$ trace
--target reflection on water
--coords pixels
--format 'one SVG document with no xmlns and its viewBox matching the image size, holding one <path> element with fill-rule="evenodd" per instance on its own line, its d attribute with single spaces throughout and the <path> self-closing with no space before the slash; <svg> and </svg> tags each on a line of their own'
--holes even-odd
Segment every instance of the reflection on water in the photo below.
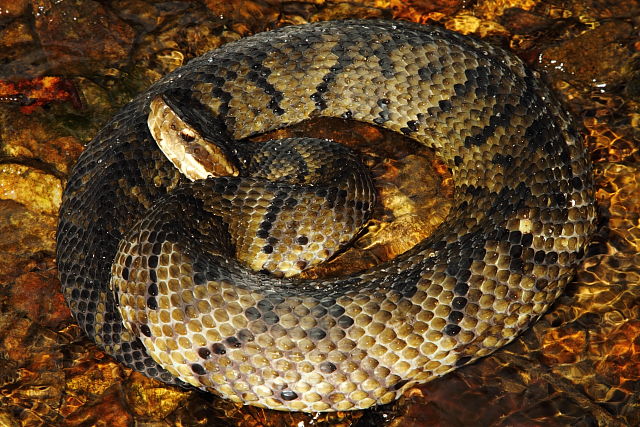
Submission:
<svg viewBox="0 0 640 427">
<path fill-rule="evenodd" d="M 640 41 L 636 17 L 640 9 L 637 1 L 544 2 L 535 0 L 474 2 L 472 7 L 461 1 L 401 1 L 306 2 L 206 0 L 202 2 L 0 0 L 0 212 L 2 216 L 0 249 L 0 425 L 81 424 L 125 425 L 129 423 L 235 425 L 395 425 L 639 425 L 640 335 L 640 158 L 638 142 L 640 87 Z M 600 216 L 599 231 L 575 280 L 549 313 L 513 344 L 486 359 L 408 393 L 400 402 L 365 412 L 310 415 L 283 413 L 240 407 L 208 395 L 165 387 L 119 366 L 82 336 L 70 317 L 59 290 L 53 258 L 56 215 L 63 184 L 82 147 L 115 110 L 162 75 L 210 49 L 252 33 L 284 25 L 349 17 L 384 17 L 436 23 L 461 32 L 474 34 L 513 50 L 543 73 L 582 126 L 595 166 Z M 332 121 L 308 124 L 284 133 L 305 131 L 354 143 L 364 140 L 381 148 L 367 153 L 386 203 L 377 215 L 379 222 L 345 260 L 345 264 L 377 262 L 405 249 L 389 243 L 388 237 L 401 233 L 408 242 L 420 238 L 419 233 L 443 220 L 451 189 L 450 177 L 427 151 L 414 154 L 411 145 L 391 153 L 386 148 L 395 138 L 368 126 L 351 126 Z M 425 188 L 436 193 L 416 192 L 414 188 Z"/>
</svg>

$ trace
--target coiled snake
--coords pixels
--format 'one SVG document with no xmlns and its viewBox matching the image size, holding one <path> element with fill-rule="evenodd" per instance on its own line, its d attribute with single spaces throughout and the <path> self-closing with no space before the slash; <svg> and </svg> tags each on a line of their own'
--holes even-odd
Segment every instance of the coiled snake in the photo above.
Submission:
<svg viewBox="0 0 640 427">
<path fill-rule="evenodd" d="M 594 228 L 595 213 L 590 164 L 584 147 L 568 118 L 534 75 L 514 56 L 482 42 L 435 27 L 384 21 L 336 21 L 289 27 L 245 38 L 203 55 L 165 77 L 125 107 L 96 135 L 74 168 L 63 196 L 58 233 L 58 266 L 65 296 L 81 328 L 111 355 L 133 369 L 172 384 L 192 384 L 238 402 L 283 410 L 312 411 L 352 410 L 391 402 L 409 387 L 441 376 L 505 345 L 543 313 L 568 283 Z M 337 230 L 366 218 L 371 183 L 354 167 L 332 157 L 331 175 L 318 168 L 325 181 L 302 190 L 309 167 L 303 153 L 317 142 L 280 141 L 280 159 L 289 158 L 283 180 L 269 185 L 260 177 L 237 178 L 253 161 L 240 139 L 317 116 L 340 117 L 374 124 L 401 133 L 435 149 L 451 170 L 455 181 L 454 206 L 447 218 L 431 236 L 392 261 L 347 277 L 314 281 L 283 277 L 313 261 L 302 249 L 326 255 L 350 238 L 331 238 Z M 321 213 L 306 223 L 298 214 L 299 209 L 313 212 L 321 208 L 342 209 L 340 214 Z M 254 262 L 233 259 L 242 247 L 253 253 Z M 333 215 L 344 222 L 334 227 L 320 220 Z M 229 236 L 230 229 L 241 229 L 248 240 Z M 268 264 L 281 274 L 253 272 Z M 277 224 L 297 224 L 293 231 L 277 231 Z M 295 253 L 275 256 L 277 246 Z M 314 221 L 326 229 L 315 232 L 309 227 Z M 358 181 L 355 197 L 346 192 Z M 238 207 L 247 214 L 228 213 Z M 226 171 L 229 177 L 210 178 Z"/>
</svg>

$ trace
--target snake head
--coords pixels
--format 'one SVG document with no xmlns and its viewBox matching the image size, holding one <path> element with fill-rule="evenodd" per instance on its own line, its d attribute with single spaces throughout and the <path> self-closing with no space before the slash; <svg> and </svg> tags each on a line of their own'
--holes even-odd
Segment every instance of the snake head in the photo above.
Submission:
<svg viewBox="0 0 640 427">
<path fill-rule="evenodd" d="M 150 110 L 147 122 L 150 133 L 160 149 L 171 163 L 185 176 L 192 181 L 203 179 L 210 177 L 233 176 L 239 175 L 239 169 L 232 158 L 228 156 L 225 149 L 220 145 L 205 138 L 192 126 L 186 123 L 169 105 L 162 96 L 157 96 L 150 103 Z"/>
</svg>

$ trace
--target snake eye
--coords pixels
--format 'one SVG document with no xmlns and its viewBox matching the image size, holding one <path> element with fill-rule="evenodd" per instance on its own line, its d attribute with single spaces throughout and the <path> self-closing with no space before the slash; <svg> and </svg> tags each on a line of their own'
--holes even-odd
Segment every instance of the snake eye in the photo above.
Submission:
<svg viewBox="0 0 640 427">
<path fill-rule="evenodd" d="M 187 142 L 191 142 L 195 140 L 196 138 L 195 134 L 189 129 L 182 129 L 179 134 L 183 141 Z"/>
</svg>

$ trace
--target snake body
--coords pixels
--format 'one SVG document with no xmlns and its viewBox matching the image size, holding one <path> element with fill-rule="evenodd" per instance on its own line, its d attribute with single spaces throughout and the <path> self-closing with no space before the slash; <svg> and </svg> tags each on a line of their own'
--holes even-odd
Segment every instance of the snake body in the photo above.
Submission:
<svg viewBox="0 0 640 427">
<path fill-rule="evenodd" d="M 64 296 L 83 331 L 117 360 L 146 375 L 171 384 L 190 384 L 238 402 L 283 410 L 310 411 L 352 410 L 391 402 L 409 387 L 446 374 L 502 347 L 544 313 L 571 278 L 594 228 L 595 213 L 591 169 L 585 148 L 568 118 L 536 76 L 513 55 L 480 41 L 438 28 L 400 22 L 370 21 L 336 21 L 289 27 L 242 39 L 205 54 L 166 76 L 122 109 L 96 136 L 80 157 L 68 181 L 60 213 L 57 256 Z M 259 200 L 237 176 L 190 181 L 164 155 L 149 131 L 150 102 L 161 97 L 178 106 L 186 123 L 232 152 L 237 140 L 318 116 L 339 117 L 370 123 L 400 133 L 435 149 L 452 172 L 455 184 L 453 209 L 434 233 L 409 251 L 370 270 L 340 278 L 307 280 L 254 273 L 233 259 L 234 243 L 226 234 L 228 220 L 210 210 L 213 189 L 232 207 L 236 199 Z M 273 190 L 266 203 L 254 203 L 266 217 L 254 231 L 257 237 L 268 239 L 285 200 L 296 198 Z M 314 195 L 330 208 L 343 196 L 329 188 Z"/>
</svg>

